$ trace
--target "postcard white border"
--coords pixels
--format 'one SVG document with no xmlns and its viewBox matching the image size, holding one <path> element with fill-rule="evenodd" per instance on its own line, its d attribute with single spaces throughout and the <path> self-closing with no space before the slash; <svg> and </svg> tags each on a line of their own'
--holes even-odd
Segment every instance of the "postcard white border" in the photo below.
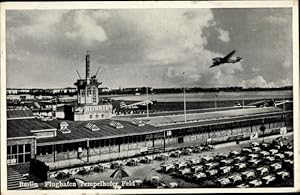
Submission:
<svg viewBox="0 0 300 195">
<path fill-rule="evenodd" d="M 140 1 L 130 2 L 123 2 L 119 1 L 107 2 L 9 2 L 1 3 L 1 116 L 1 182 L 1 193 L 6 194 L 16 194 L 21 193 L 25 195 L 28 194 L 40 194 L 44 195 L 53 194 L 61 194 L 65 193 L 86 195 L 91 194 L 142 194 L 157 193 L 161 194 L 170 193 L 177 193 L 181 194 L 192 193 L 221 193 L 260 192 L 295 192 L 299 191 L 299 186 L 300 182 L 299 177 L 300 170 L 299 163 L 299 156 L 300 152 L 299 147 L 300 134 L 299 129 L 299 88 L 299 40 L 298 35 L 299 31 L 298 10 L 298 1 L 294 0 L 264 1 L 178 1 L 174 2 L 160 1 L 161 2 L 151 1 L 144 2 Z M 125 189 L 119 190 L 76 190 L 76 192 L 73 190 L 32 190 L 28 191 L 22 190 L 11 190 L 7 191 L 6 175 L 7 173 L 6 154 L 5 150 L 6 146 L 6 67 L 5 22 L 5 10 L 24 10 L 37 9 L 41 10 L 52 9 L 122 9 L 167 8 L 271 8 L 274 7 L 278 8 L 281 7 L 292 8 L 293 12 L 293 89 L 294 111 L 294 149 L 295 159 L 294 163 L 295 167 L 294 182 L 294 187 L 259 188 L 258 189 L 252 188 L 241 189 L 235 188 L 199 188 L 193 189 L 184 188 L 170 189 L 133 189 L 129 190 Z"/>
</svg>

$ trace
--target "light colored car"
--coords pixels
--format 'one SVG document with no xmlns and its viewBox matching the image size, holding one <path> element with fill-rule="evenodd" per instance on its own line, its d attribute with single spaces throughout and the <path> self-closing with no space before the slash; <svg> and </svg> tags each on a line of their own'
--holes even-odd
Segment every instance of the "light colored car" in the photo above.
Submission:
<svg viewBox="0 0 300 195">
<path fill-rule="evenodd" d="M 272 149 L 268 151 L 271 153 L 269 154 L 273 155 L 277 154 L 279 151 L 276 149 Z"/>
<path fill-rule="evenodd" d="M 235 187 L 242 188 L 249 188 L 250 186 L 250 185 L 243 183 L 244 184 L 240 184 Z"/>
<path fill-rule="evenodd" d="M 235 184 L 242 181 L 242 177 L 241 174 L 237 173 L 233 174 L 228 177 L 231 181 L 234 185 Z"/>
<path fill-rule="evenodd" d="M 206 174 L 202 172 L 198 172 L 198 173 L 192 175 L 197 179 L 203 179 L 207 177 L 207 175 Z"/>
<path fill-rule="evenodd" d="M 244 156 L 238 156 L 233 159 L 239 162 L 243 162 L 246 161 L 247 158 Z"/>
<path fill-rule="evenodd" d="M 230 155 L 235 156 L 242 154 L 241 153 L 241 151 L 235 150 L 234 150 L 230 152 Z"/>
<path fill-rule="evenodd" d="M 264 183 L 264 184 L 268 185 L 274 182 L 275 180 L 276 182 L 276 177 L 272 175 L 268 175 L 262 178 L 262 179 Z"/>
<path fill-rule="evenodd" d="M 274 163 L 270 165 L 270 166 L 273 171 L 277 171 L 281 169 L 282 168 L 282 164 L 278 163 Z"/>
<path fill-rule="evenodd" d="M 219 162 L 224 165 L 228 165 L 232 163 L 233 163 L 234 159 L 230 158 L 228 159 L 224 159 Z"/>
<path fill-rule="evenodd" d="M 293 157 L 293 152 L 291 151 L 285 151 L 284 154 L 286 157 L 291 158 Z"/>
<path fill-rule="evenodd" d="M 218 174 L 218 170 L 217 169 L 214 169 L 207 171 L 207 173 L 209 176 L 213 176 Z"/>
<path fill-rule="evenodd" d="M 275 174 L 282 180 L 285 180 L 290 177 L 290 173 L 286 171 L 280 171 Z"/>
<path fill-rule="evenodd" d="M 241 173 L 242 177 L 246 179 L 255 178 L 255 172 L 253 171 L 245 171 Z"/>
<path fill-rule="evenodd" d="M 247 166 L 247 164 L 245 163 L 238 163 L 234 165 L 235 169 L 237 170 L 241 170 L 246 168 Z"/>
<path fill-rule="evenodd" d="M 258 142 L 252 142 L 251 145 L 252 147 L 256 147 L 260 145 L 260 143 Z"/>
<path fill-rule="evenodd" d="M 254 147 L 253 146 L 252 151 L 256 153 L 261 151 L 261 148 L 259 147 Z"/>
<path fill-rule="evenodd" d="M 223 174 L 229 173 L 231 171 L 232 167 L 230 166 L 223 166 L 225 167 L 220 167 L 220 172 Z"/>
<path fill-rule="evenodd" d="M 271 155 L 270 154 L 270 152 L 266 151 L 260 151 L 260 153 L 263 157 Z"/>
<path fill-rule="evenodd" d="M 251 187 L 258 187 L 262 185 L 264 183 L 260 180 L 257 179 L 250 181 L 249 184 Z"/>
<path fill-rule="evenodd" d="M 262 176 L 268 173 L 269 173 L 269 168 L 265 166 L 261 167 L 260 167 L 256 169 L 259 175 Z"/>
<path fill-rule="evenodd" d="M 210 163 L 206 163 L 205 165 L 207 168 L 207 170 L 213 169 L 219 166 L 219 163 L 215 163 L 211 162 Z"/>
</svg>

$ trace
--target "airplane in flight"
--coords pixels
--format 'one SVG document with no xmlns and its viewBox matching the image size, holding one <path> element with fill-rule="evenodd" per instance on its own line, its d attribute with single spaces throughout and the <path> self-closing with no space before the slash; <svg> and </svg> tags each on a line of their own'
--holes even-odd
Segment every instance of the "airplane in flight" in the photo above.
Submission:
<svg viewBox="0 0 300 195">
<path fill-rule="evenodd" d="M 264 100 L 253 102 L 243 107 L 263 107 L 261 108 L 270 107 L 278 107 L 279 105 L 283 105 L 283 104 L 292 102 L 294 102 L 290 100 L 278 101 L 274 101 L 274 99 L 270 100 Z"/>
<path fill-rule="evenodd" d="M 120 104 L 120 108 L 123 109 L 147 109 L 147 103 L 148 105 L 148 109 L 151 109 L 152 106 L 158 102 L 155 100 L 145 100 L 147 101 L 136 102 L 138 103 L 128 104 L 128 106 L 125 102 L 121 102 Z"/>
<path fill-rule="evenodd" d="M 229 63 L 235 63 L 241 61 L 242 59 L 241 57 L 237 57 L 234 59 L 232 59 L 233 54 L 237 51 L 234 50 L 228 54 L 224 57 L 218 57 L 211 59 L 213 60 L 213 64 L 209 67 L 211 68 L 215 66 L 218 66 L 222 64 Z"/>
</svg>

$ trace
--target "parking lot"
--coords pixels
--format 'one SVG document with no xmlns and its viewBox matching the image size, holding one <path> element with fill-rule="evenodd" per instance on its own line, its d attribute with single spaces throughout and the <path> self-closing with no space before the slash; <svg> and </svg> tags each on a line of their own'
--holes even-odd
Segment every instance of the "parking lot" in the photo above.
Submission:
<svg viewBox="0 0 300 195">
<path fill-rule="evenodd" d="M 292 134 L 285 139 L 277 140 L 273 138 L 265 138 L 263 143 L 261 139 L 251 143 L 247 141 L 243 143 L 223 147 L 213 146 L 213 148 L 202 146 L 183 148 L 163 153 L 147 155 L 146 156 L 104 163 L 54 172 L 49 175 L 50 181 L 55 182 L 65 182 L 73 178 L 79 178 L 86 182 L 97 182 L 102 181 L 109 182 L 113 181 L 116 182 L 127 181 L 135 183 L 137 185 L 121 186 L 124 188 L 172 188 L 219 187 L 258 187 L 275 186 L 279 184 L 282 186 L 293 186 L 293 151 L 292 147 L 293 139 Z M 123 176 L 111 177 L 116 170 L 123 170 L 127 173 Z M 94 188 L 107 188 L 107 186 L 94 186 Z"/>
</svg>

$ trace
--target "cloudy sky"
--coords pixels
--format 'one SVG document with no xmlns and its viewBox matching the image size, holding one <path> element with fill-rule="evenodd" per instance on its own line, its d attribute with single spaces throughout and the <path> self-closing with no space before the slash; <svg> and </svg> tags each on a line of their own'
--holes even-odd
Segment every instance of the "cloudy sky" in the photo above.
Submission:
<svg viewBox="0 0 300 195">
<path fill-rule="evenodd" d="M 31 10 L 21 11 L 11 10 L 6 12 L 7 62 L 7 87 L 29 88 L 36 87 L 43 88 L 74 87 L 73 83 L 78 77 L 76 69 L 84 76 L 85 69 L 84 55 L 88 49 L 91 55 L 91 69 L 93 74 L 101 64 L 99 79 L 103 82 L 103 86 L 112 88 L 145 86 L 160 87 L 183 87 L 183 71 L 185 76 L 184 81 L 185 85 L 191 87 L 222 87 L 226 86 L 265 87 L 292 85 L 292 10 L 288 8 L 272 8 L 208 9 L 201 9 L 170 9 L 92 10 Z M 234 55 L 244 58 L 243 62 L 211 68 L 212 58 L 225 55 L 234 49 L 238 52 Z"/>
</svg>

